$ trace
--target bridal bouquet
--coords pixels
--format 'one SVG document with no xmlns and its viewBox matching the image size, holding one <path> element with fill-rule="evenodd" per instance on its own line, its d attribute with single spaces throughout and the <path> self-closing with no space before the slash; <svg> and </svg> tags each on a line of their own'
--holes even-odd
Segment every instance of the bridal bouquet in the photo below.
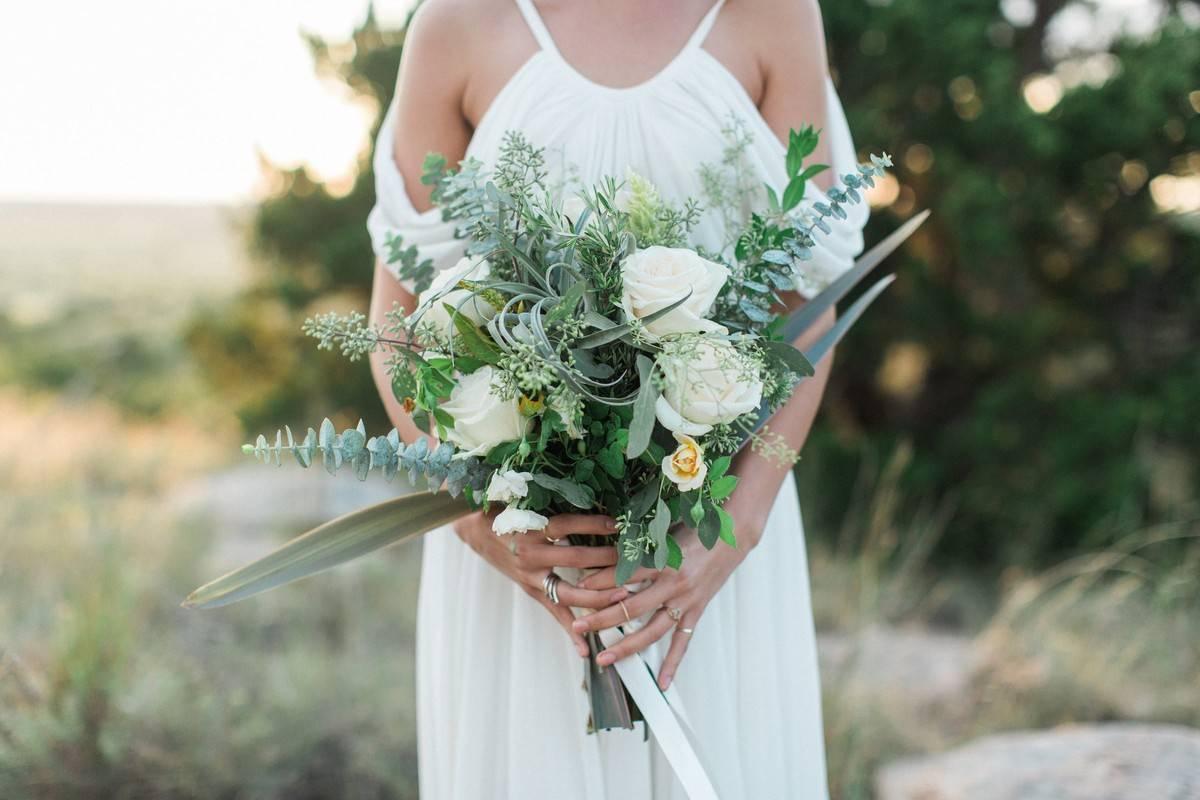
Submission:
<svg viewBox="0 0 1200 800">
<path fill-rule="evenodd" d="M 805 164 L 819 140 L 812 129 L 792 132 L 785 156 L 789 182 L 780 193 L 768 188 L 756 206 L 764 209 L 739 220 L 723 253 L 689 245 L 689 233 L 701 215 L 700 199 L 673 206 L 639 175 L 603 182 L 567 199 L 548 182 L 543 153 L 518 134 L 510 134 L 491 174 L 469 159 L 454 171 L 438 156 L 427 160 L 424 181 L 465 244 L 465 255 L 454 268 L 440 271 L 397 237 L 389 242 L 391 262 L 401 279 L 413 282 L 419 303 L 411 312 L 396 307 L 378 327 L 358 313 L 320 315 L 305 324 L 322 349 L 337 348 L 351 360 L 385 350 L 395 397 L 429 437 L 405 444 L 396 430 L 369 438 L 362 425 L 338 432 L 329 420 L 299 438 L 288 428 L 244 448 L 266 462 L 289 454 L 304 468 L 319 460 L 331 473 L 346 465 L 363 479 L 373 470 L 426 482 L 429 492 L 412 493 L 328 523 L 256 562 L 197 590 L 185 604 L 205 608 L 230 603 L 445 524 L 477 508 L 495 511 L 493 528 L 499 536 L 541 530 L 551 515 L 579 510 L 607 514 L 617 520 L 618 581 L 623 582 L 640 566 L 678 568 L 682 557 L 671 531 L 680 525 L 695 529 L 704 546 L 736 545 L 737 529 L 722 505 L 738 482 L 728 471 L 732 456 L 745 446 L 790 462 L 797 455 L 763 425 L 889 281 L 880 280 L 805 354 L 790 344 L 921 223 L 917 217 L 789 318 L 777 293 L 794 289 L 828 228 L 890 164 L 888 157 L 874 157 L 828 193 L 829 203 L 805 203 L 806 185 L 825 168 Z M 593 723 L 597 728 L 629 724 L 630 714 L 593 694 Z M 745 198 L 713 191 L 709 208 L 734 219 Z"/>
</svg>

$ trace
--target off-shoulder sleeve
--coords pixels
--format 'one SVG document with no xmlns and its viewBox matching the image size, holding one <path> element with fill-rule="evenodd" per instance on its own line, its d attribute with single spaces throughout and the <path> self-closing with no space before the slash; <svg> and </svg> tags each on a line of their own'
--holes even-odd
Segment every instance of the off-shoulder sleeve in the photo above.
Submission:
<svg viewBox="0 0 1200 800">
<path fill-rule="evenodd" d="M 854 264 L 854 260 L 864 249 L 863 231 L 869 216 L 869 207 L 864 198 L 862 203 L 843 206 L 847 216 L 846 220 L 828 219 L 831 230 L 828 234 L 817 231 L 814 236 L 818 243 L 813 260 L 804 263 L 797 278 L 797 291 L 807 298 L 811 298 Z M 838 184 L 846 173 L 857 174 L 858 159 L 853 140 L 842 104 L 832 80 L 826 78 L 826 126 L 824 135 L 829 136 L 831 171 L 836 175 L 835 180 Z M 827 197 L 811 184 L 803 205 L 808 206 L 815 202 L 827 202 Z"/>
<path fill-rule="evenodd" d="M 416 210 L 408 193 L 403 176 L 395 163 L 393 152 L 395 137 L 396 103 L 394 99 L 386 113 L 376 139 L 373 162 L 376 190 L 376 203 L 366 221 L 375 255 L 382 263 L 387 264 L 388 250 L 386 243 L 390 235 L 400 235 L 405 246 L 415 245 L 422 259 L 427 258 L 433 261 L 435 269 L 445 269 L 454 265 L 463 254 L 465 243 L 454 235 L 454 223 L 442 220 L 441 209 L 435 208 L 420 213 Z M 401 281 L 409 290 L 413 289 L 410 281 Z"/>
</svg>

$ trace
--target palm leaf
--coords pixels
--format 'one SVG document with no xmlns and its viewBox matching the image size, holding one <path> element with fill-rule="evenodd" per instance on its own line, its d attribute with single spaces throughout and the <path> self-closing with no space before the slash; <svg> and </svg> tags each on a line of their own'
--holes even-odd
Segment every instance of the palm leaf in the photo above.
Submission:
<svg viewBox="0 0 1200 800">
<path fill-rule="evenodd" d="M 182 605 L 188 608 L 213 608 L 224 606 L 339 565 L 391 544 L 414 538 L 448 523 L 471 512 L 465 500 L 440 493 L 421 492 L 402 496 L 336 518 L 290 541 L 266 556 L 192 591 Z"/>
</svg>

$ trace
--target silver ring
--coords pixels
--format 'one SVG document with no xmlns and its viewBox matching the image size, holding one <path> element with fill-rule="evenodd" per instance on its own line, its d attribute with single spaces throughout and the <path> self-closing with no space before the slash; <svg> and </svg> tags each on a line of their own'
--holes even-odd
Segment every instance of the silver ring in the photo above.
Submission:
<svg viewBox="0 0 1200 800">
<path fill-rule="evenodd" d="M 683 613 L 682 609 L 676 608 L 668 608 L 667 613 L 668 617 L 673 621 L 677 623 L 681 620 Z"/>
<path fill-rule="evenodd" d="M 558 588 L 561 579 L 555 572 L 549 572 L 543 580 L 543 591 L 546 596 L 555 605 L 559 605 Z"/>
<path fill-rule="evenodd" d="M 692 635 L 694 632 L 694 628 L 678 628 L 677 631 L 686 635 Z"/>
</svg>

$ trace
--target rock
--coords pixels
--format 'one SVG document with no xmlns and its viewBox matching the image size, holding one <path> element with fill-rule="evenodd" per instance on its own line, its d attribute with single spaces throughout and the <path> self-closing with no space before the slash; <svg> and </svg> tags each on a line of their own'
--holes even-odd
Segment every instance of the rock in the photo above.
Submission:
<svg viewBox="0 0 1200 800">
<path fill-rule="evenodd" d="M 959 703 L 967 693 L 975 664 L 974 651 L 971 638 L 919 629 L 898 629 L 875 626 L 854 635 L 824 634 L 817 638 L 823 682 L 841 694 L 850 696 L 858 702 L 902 704 L 911 709 L 924 710 Z"/>
<path fill-rule="evenodd" d="M 399 476 L 390 484 L 374 473 L 365 481 L 359 481 L 346 469 L 331 477 L 318 467 L 306 470 L 288 462 L 281 469 L 253 462 L 212 475 L 183 487 L 165 500 L 167 513 L 197 519 L 214 531 L 216 546 L 211 562 L 221 568 L 236 566 L 259 557 L 289 538 L 336 517 L 411 491 L 407 478 Z"/>
<path fill-rule="evenodd" d="M 876 800 L 1200 800 L 1200 731 L 1180 726 L 1129 724 L 1106 724 L 1063 728 L 1039 732 L 1018 732 L 987 737 L 941 755 L 907 759 L 883 767 L 876 780 Z"/>
</svg>

